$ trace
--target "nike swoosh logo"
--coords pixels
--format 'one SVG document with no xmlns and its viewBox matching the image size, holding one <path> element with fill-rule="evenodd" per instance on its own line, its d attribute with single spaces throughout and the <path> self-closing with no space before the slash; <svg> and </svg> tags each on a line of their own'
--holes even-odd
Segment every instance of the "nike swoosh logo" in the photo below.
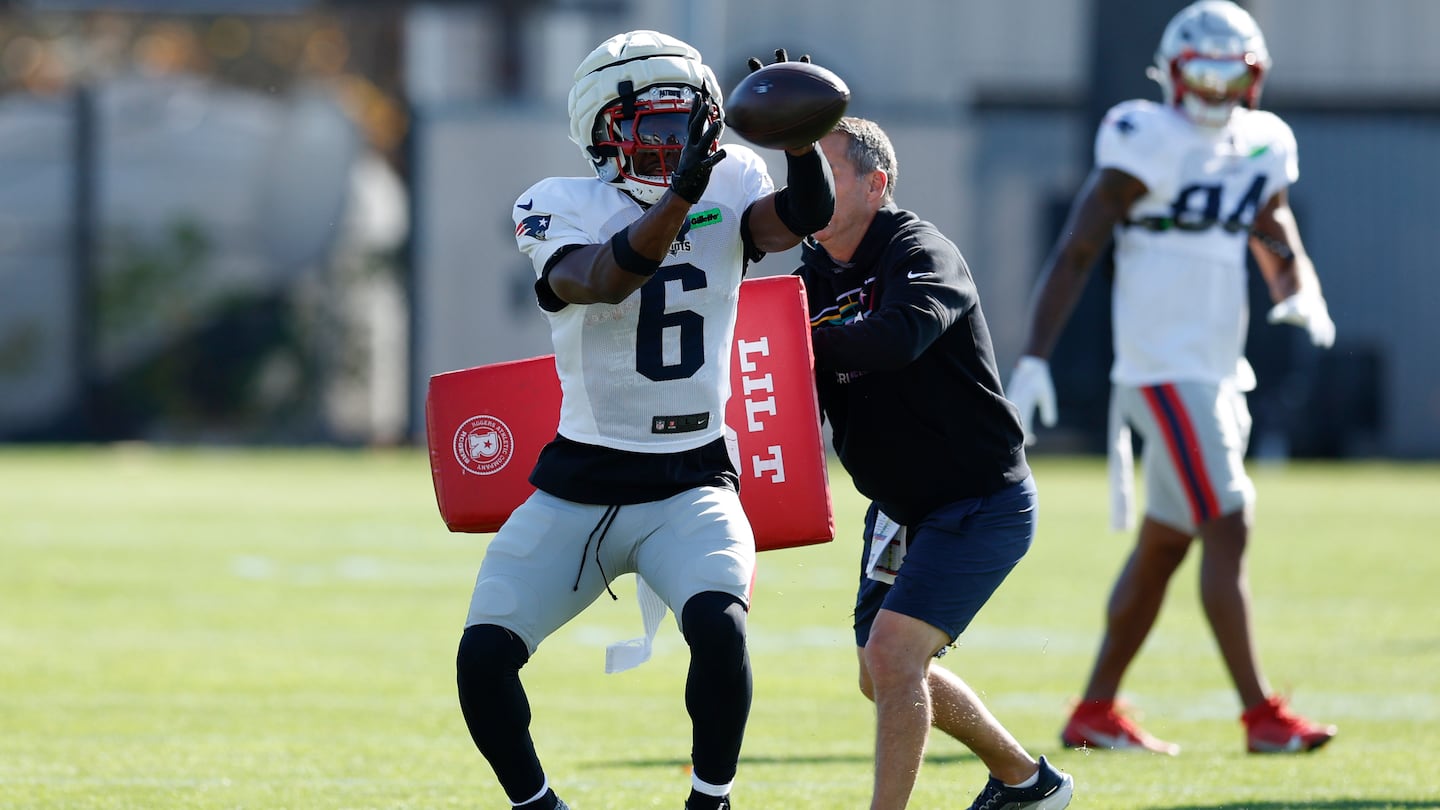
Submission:
<svg viewBox="0 0 1440 810">
<path fill-rule="evenodd" d="M 525 210 L 531 210 L 533 207 L 533 199 L 527 201 L 524 203 L 520 203 L 515 207 Z"/>
<path fill-rule="evenodd" d="M 1285 753 L 1297 752 L 1302 750 L 1304 744 L 1300 735 L 1296 734 L 1284 743 L 1279 744 L 1264 742 L 1257 743 L 1255 746 L 1258 750 L 1270 752 Z"/>
<path fill-rule="evenodd" d="M 1103 734 L 1082 725 L 1079 729 L 1084 737 L 1098 747 L 1114 749 L 1127 749 L 1139 747 L 1127 738 L 1123 736 Z"/>
<path fill-rule="evenodd" d="M 1144 751 L 1149 750 L 1141 743 L 1128 737 L 1128 735 L 1111 735 L 1102 733 L 1087 726 L 1079 725 L 1077 729 L 1083 738 L 1095 747 L 1106 748 L 1114 750 L 1137 751 Z"/>
<path fill-rule="evenodd" d="M 911 271 L 907 273 L 907 279 L 915 279 L 929 275 L 928 271 Z"/>
</svg>

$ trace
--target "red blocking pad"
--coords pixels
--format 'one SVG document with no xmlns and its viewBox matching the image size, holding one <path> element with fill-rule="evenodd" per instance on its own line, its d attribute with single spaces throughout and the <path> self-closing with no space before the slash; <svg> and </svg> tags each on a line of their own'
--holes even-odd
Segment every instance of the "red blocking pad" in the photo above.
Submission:
<svg viewBox="0 0 1440 810">
<path fill-rule="evenodd" d="M 834 523 L 816 393 L 805 290 L 796 276 L 749 279 L 742 283 L 731 363 L 731 396 L 725 414 L 727 441 L 741 477 L 741 501 L 754 530 L 759 551 L 828 542 L 834 538 Z M 446 372 L 431 376 L 426 403 L 426 429 L 433 482 L 440 514 L 451 532 L 495 532 L 512 511 L 534 491 L 527 478 L 542 447 L 556 434 L 561 393 L 552 355 Z"/>
<path fill-rule="evenodd" d="M 426 401 L 426 427 L 433 483 L 441 516 L 451 532 L 493 532 L 535 489 L 527 478 L 542 448 L 555 436 L 562 393 L 552 354 L 432 375 Z"/>
<path fill-rule="evenodd" d="M 736 332 L 731 354 L 731 395 L 726 407 L 727 436 L 733 430 L 738 446 L 737 468 L 741 477 L 741 502 L 751 522 L 759 551 L 830 541 L 835 536 L 818 402 L 814 384 L 814 366 L 806 297 L 802 281 L 793 275 L 747 280 L 741 284 Z"/>
</svg>

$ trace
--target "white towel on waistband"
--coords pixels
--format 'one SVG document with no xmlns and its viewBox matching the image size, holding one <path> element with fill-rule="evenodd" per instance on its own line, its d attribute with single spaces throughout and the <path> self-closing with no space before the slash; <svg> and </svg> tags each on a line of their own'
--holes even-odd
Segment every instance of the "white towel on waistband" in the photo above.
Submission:
<svg viewBox="0 0 1440 810">
<path fill-rule="evenodd" d="M 637 574 L 637 599 L 640 606 L 642 621 L 645 633 L 644 637 L 621 641 L 607 646 L 605 670 L 608 675 L 637 667 L 650 659 L 653 648 L 653 641 L 660 625 L 668 610 L 664 602 L 641 576 Z"/>
<path fill-rule="evenodd" d="M 1107 457 L 1110 497 L 1110 528 L 1116 532 L 1133 530 L 1135 523 L 1133 446 L 1130 427 L 1120 414 L 1112 391 L 1109 408 L 1107 438 L 1108 450 Z"/>
</svg>

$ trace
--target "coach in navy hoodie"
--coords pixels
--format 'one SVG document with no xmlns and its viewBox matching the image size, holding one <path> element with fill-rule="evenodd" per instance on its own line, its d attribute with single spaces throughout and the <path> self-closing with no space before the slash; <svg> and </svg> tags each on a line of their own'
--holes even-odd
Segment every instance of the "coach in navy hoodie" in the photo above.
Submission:
<svg viewBox="0 0 1440 810">
<path fill-rule="evenodd" d="M 835 450 L 858 491 L 869 499 L 854 627 L 859 654 L 861 691 L 876 704 L 877 724 L 873 808 L 904 808 L 913 788 L 931 725 L 970 746 L 992 775 L 975 802 L 1050 810 L 1066 807 L 1074 785 L 1070 776 L 1031 756 L 952 670 L 932 665 L 956 640 L 1030 547 L 1036 530 L 1037 494 L 1024 453 L 1024 436 L 1016 408 L 1005 399 L 976 286 L 958 249 L 933 225 L 893 204 L 897 164 L 888 136 L 872 121 L 846 117 L 820 142 L 836 182 L 836 208 L 830 223 L 806 242 L 798 274 L 807 286 L 820 406 L 831 426 Z"/>
</svg>

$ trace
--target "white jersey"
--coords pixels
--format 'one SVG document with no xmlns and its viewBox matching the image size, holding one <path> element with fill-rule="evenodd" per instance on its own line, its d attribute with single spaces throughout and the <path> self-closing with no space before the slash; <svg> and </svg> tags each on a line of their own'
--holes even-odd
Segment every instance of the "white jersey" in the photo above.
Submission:
<svg viewBox="0 0 1440 810">
<path fill-rule="evenodd" d="M 631 452 L 672 453 L 692 450 L 724 436 L 723 407 L 729 395 L 729 365 L 739 287 L 746 266 L 740 219 L 751 204 L 775 189 L 764 162 L 752 149 L 727 143 L 725 159 L 716 164 L 704 197 L 695 205 L 657 273 L 620 304 L 567 305 L 557 312 L 547 312 L 563 396 L 558 432 L 573 441 Z M 514 209 L 517 245 L 531 260 L 538 278 L 553 255 L 564 246 L 603 243 L 643 214 L 641 206 L 619 189 L 593 178 L 544 179 L 519 196 Z"/>
<path fill-rule="evenodd" d="M 1142 181 L 1148 191 L 1129 210 L 1126 222 L 1115 231 L 1115 275 L 1112 298 L 1114 353 L 1111 381 L 1129 385 L 1148 385 L 1164 381 L 1194 380 L 1218 383 L 1249 375 L 1242 356 L 1248 323 L 1247 235 L 1258 211 L 1275 194 L 1299 179 L 1296 146 L 1290 127 L 1270 112 L 1238 108 L 1225 128 L 1208 130 L 1192 123 L 1178 109 L 1134 99 L 1114 106 L 1106 115 L 1095 139 L 1095 165 L 1124 171 Z"/>
</svg>

